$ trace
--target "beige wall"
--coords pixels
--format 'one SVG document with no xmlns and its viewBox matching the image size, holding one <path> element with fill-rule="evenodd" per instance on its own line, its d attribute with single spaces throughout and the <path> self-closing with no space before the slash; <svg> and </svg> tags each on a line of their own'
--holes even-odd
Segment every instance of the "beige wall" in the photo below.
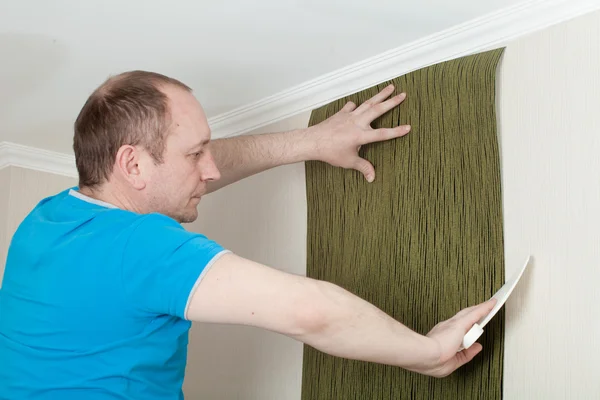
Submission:
<svg viewBox="0 0 600 400">
<path fill-rule="evenodd" d="M 600 13 L 596 12 L 510 43 L 500 66 L 499 88 L 500 132 L 502 155 L 507 276 L 522 263 L 526 254 L 531 253 L 535 258 L 535 262 L 507 304 L 507 328 L 505 346 L 504 395 L 506 399 L 600 399 L 600 384 L 598 362 L 600 358 L 600 296 L 597 288 L 600 275 Z"/>
<path fill-rule="evenodd" d="M 199 220 L 187 228 L 201 232 L 242 256 L 290 272 L 304 275 L 306 270 L 306 207 L 304 179 L 304 164 L 300 163 L 271 170 L 236 183 L 202 199 Z M 194 324 L 190 335 L 189 360 L 184 390 L 188 398 L 263 400 L 298 399 L 301 387 L 302 344 L 277 334 L 248 327 L 201 324 Z M 268 132 L 298 128 L 307 126 L 309 113 L 304 113 L 255 132 Z"/>
<path fill-rule="evenodd" d="M 33 170 L 14 167 L 10 167 L 11 171 L 11 179 L 9 209 L 8 230 L 11 236 L 17 228 L 24 217 L 44 198 L 55 194 L 70 187 L 77 185 L 77 179 Z"/>
<path fill-rule="evenodd" d="M 7 252 L 11 237 L 23 219 L 34 207 L 42 199 L 77 184 L 76 179 L 33 170 L 14 167 L 0 169 L 0 184 L 3 189 L 3 193 L 0 202 L 0 229 L 3 233 L 0 237 L 0 254 L 2 258 L 0 273 L 0 282 L 3 275 Z"/>
<path fill-rule="evenodd" d="M 0 283 L 1 285 L 7 253 L 8 242 L 9 244 L 8 225 L 9 205 L 10 183 L 10 174 L 11 168 L 4 168 L 0 170 Z"/>
</svg>

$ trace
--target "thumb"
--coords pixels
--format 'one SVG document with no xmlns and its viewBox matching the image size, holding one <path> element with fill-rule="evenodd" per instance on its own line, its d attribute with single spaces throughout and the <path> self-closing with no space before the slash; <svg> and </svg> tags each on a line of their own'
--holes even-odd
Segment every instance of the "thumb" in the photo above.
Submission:
<svg viewBox="0 0 600 400">
<path fill-rule="evenodd" d="M 354 165 L 354 169 L 362 173 L 366 179 L 369 183 L 374 181 L 375 176 L 375 172 L 374 168 L 370 162 L 365 159 L 361 158 L 357 158 L 357 159 Z"/>
<path fill-rule="evenodd" d="M 482 349 L 482 345 L 478 343 L 474 343 L 470 348 L 457 353 L 456 358 L 457 363 L 456 368 L 460 367 L 471 361 L 476 355 L 480 353 Z"/>
</svg>

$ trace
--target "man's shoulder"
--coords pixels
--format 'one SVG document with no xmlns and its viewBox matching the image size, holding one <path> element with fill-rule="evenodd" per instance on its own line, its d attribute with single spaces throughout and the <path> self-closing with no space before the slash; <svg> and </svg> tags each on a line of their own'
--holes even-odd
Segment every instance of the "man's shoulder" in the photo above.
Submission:
<svg viewBox="0 0 600 400">
<path fill-rule="evenodd" d="M 143 215 L 117 208 L 101 201 L 97 201 L 91 202 L 89 198 L 87 200 L 83 198 L 75 188 L 69 188 L 44 198 L 37 203 L 24 220 L 33 223 L 49 223 L 54 225 L 71 224 L 86 224 L 92 221 L 104 221 L 108 223 L 119 223 L 125 226 L 129 226 L 139 220 L 143 219 Z"/>
<path fill-rule="evenodd" d="M 183 228 L 177 221 L 160 214 L 143 214 L 121 209 L 99 201 L 91 202 L 89 198 L 82 198 L 75 189 L 70 188 L 41 199 L 20 223 L 16 231 L 15 236 L 32 232 L 43 232 L 47 236 L 51 236 L 55 233 L 62 236 L 92 235 L 96 237 L 114 235 L 114 239 L 122 239 L 132 235 L 139 235 L 143 236 L 157 234 L 162 230 L 174 229 L 178 230 Z"/>
<path fill-rule="evenodd" d="M 138 214 L 130 223 L 129 226 L 131 228 L 130 237 L 130 241 L 144 242 L 159 247 L 173 245 L 177 245 L 187 241 L 197 239 L 204 240 L 208 240 L 203 234 L 186 230 L 181 223 L 168 216 L 158 213 Z"/>
<path fill-rule="evenodd" d="M 93 199 L 81 194 L 74 187 L 42 199 L 22 222 L 14 235 L 18 236 L 24 233 L 29 237 L 31 232 L 44 232 L 47 237 L 59 235 L 61 237 L 94 237 L 97 241 L 99 237 L 112 243 L 123 242 L 127 248 L 129 244 L 144 244 L 159 247 L 178 245 L 189 240 L 197 239 L 208 240 L 204 235 L 188 231 L 175 219 L 160 213 L 139 213 L 118 208 L 107 203 Z"/>
<path fill-rule="evenodd" d="M 212 257 L 212 255 L 224 250 L 220 244 L 201 233 L 186 230 L 180 223 L 168 216 L 158 213 L 144 214 L 131 224 L 131 230 L 128 234 L 125 252 L 132 256 L 141 251 L 145 260 L 175 257 L 182 257 L 187 254 L 194 256 L 197 261 L 200 256 Z"/>
</svg>

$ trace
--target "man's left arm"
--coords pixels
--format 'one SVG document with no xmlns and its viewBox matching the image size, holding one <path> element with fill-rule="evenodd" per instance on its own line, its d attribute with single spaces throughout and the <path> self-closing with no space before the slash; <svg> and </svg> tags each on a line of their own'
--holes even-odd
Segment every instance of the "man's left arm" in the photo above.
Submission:
<svg viewBox="0 0 600 400">
<path fill-rule="evenodd" d="M 313 160 L 323 161 L 335 166 L 360 171 L 370 183 L 375 179 L 375 172 L 371 163 L 359 156 L 358 152 L 361 146 L 372 142 L 388 140 L 405 135 L 410 131 L 410 126 L 404 125 L 393 128 L 372 129 L 371 122 L 400 104 L 405 98 L 405 93 L 389 98 L 395 88 L 391 85 L 357 107 L 350 101 L 340 111 L 326 120 L 312 127 L 279 133 L 240 136 L 232 138 L 218 139 L 211 142 L 210 150 L 221 173 L 221 180 L 208 183 L 208 193 L 213 192 L 225 186 L 250 176 L 278 166 Z"/>
</svg>

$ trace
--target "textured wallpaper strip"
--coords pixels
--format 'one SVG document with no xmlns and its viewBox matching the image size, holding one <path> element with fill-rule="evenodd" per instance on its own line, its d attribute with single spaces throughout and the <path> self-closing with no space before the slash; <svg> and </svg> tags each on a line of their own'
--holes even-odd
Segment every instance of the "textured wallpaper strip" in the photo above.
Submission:
<svg viewBox="0 0 600 400">
<path fill-rule="evenodd" d="M 337 112 L 349 99 L 359 105 L 391 82 L 395 84 L 397 93 L 405 91 L 408 96 L 404 103 L 373 122 L 372 127 L 392 127 L 405 123 L 413 125 L 411 133 L 401 139 L 364 146 L 360 152 L 375 165 L 377 180 L 369 185 L 359 172 L 335 168 L 319 162 L 306 163 L 308 215 L 307 275 L 336 283 L 367 300 L 416 331 L 425 334 L 438 322 L 454 315 L 459 309 L 488 299 L 504 283 L 503 229 L 499 156 L 496 122 L 495 84 L 496 69 L 504 49 L 498 49 L 430 66 L 329 104 L 313 111 L 309 125 L 315 125 Z M 471 363 L 445 379 L 429 378 L 393 367 L 332 357 L 305 345 L 303 364 L 302 399 L 370 399 L 481 399 L 492 400 L 502 398 L 504 315 L 501 311 L 488 326 L 480 341 L 485 350 Z"/>
</svg>

